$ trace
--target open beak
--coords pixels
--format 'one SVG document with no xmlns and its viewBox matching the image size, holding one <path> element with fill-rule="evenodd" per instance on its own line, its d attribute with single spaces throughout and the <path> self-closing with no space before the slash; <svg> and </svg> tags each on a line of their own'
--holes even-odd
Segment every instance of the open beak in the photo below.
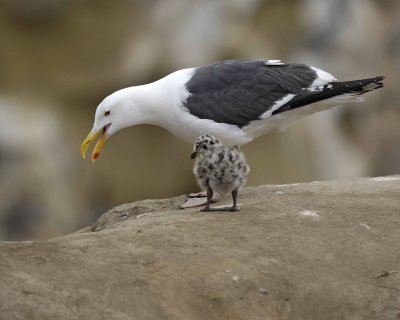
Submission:
<svg viewBox="0 0 400 320">
<path fill-rule="evenodd" d="M 86 152 L 86 151 L 90 145 L 97 137 L 100 133 L 100 137 L 96 144 L 94 149 L 92 153 L 92 161 L 95 162 L 100 155 L 102 149 L 106 139 L 107 139 L 107 131 L 109 128 L 111 124 L 109 124 L 105 126 L 100 130 L 96 131 L 96 132 L 92 130 L 83 142 L 81 146 L 81 154 L 83 158 L 85 158 Z"/>
</svg>

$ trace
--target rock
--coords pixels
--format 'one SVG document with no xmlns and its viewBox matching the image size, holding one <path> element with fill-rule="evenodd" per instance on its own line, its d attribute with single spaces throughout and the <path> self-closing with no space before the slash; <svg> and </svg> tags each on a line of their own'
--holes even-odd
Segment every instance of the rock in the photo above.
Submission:
<svg viewBox="0 0 400 320">
<path fill-rule="evenodd" d="M 185 197 L 160 200 L 146 200 L 114 208 L 102 216 L 95 225 L 75 233 L 41 242 L 0 242 L 0 319 L 20 319 L 218 319 L 396 319 L 400 317 L 400 259 L 399 249 L 400 176 L 287 185 L 248 187 L 239 196 L 240 212 L 223 212 L 201 213 L 198 208 L 183 210 L 177 209 Z M 230 196 L 224 196 L 221 202 L 231 203 Z"/>
</svg>

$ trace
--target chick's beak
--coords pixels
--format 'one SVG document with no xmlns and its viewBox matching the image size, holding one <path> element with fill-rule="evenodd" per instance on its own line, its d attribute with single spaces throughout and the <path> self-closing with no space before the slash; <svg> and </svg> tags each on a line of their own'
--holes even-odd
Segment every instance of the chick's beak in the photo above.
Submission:
<svg viewBox="0 0 400 320">
<path fill-rule="evenodd" d="M 194 151 L 191 155 L 191 159 L 195 159 L 197 156 L 197 151 Z"/>
<path fill-rule="evenodd" d="M 92 153 L 92 161 L 95 162 L 100 155 L 100 153 L 107 138 L 107 134 L 106 136 L 107 131 L 110 126 L 110 124 L 109 124 L 105 126 L 100 130 L 96 131 L 92 130 L 83 142 L 81 146 L 81 154 L 83 158 L 85 158 L 86 152 L 86 151 L 90 145 L 97 137 L 100 133 L 100 137 L 96 144 L 94 149 Z"/>
</svg>

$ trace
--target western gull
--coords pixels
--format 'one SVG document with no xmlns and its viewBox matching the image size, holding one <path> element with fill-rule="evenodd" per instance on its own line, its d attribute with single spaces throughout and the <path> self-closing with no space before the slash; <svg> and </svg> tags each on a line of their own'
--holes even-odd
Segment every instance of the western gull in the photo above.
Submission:
<svg viewBox="0 0 400 320">
<path fill-rule="evenodd" d="M 219 140 L 212 136 L 208 135 L 203 135 L 196 140 L 191 158 L 196 160 L 193 172 L 195 174 L 197 182 L 202 189 L 207 191 L 207 201 L 206 205 L 201 211 L 205 212 L 212 211 L 239 211 L 237 204 L 237 198 L 239 189 L 245 184 L 247 176 L 250 170 L 245 160 L 243 153 L 239 151 L 239 146 L 223 146 Z M 231 193 L 233 202 L 232 207 L 217 207 L 211 208 L 210 204 L 215 191 L 219 193 Z"/>
<path fill-rule="evenodd" d="M 174 72 L 159 80 L 148 84 L 126 88 L 115 92 L 104 99 L 97 108 L 93 127 L 81 147 L 81 154 L 85 158 L 86 149 L 100 135 L 92 154 L 93 162 L 97 159 L 107 138 L 123 128 L 140 124 L 151 124 L 165 128 L 179 138 L 191 143 L 198 137 L 204 134 L 215 136 L 226 145 L 242 145 L 273 129 L 285 127 L 294 120 L 303 116 L 317 112 L 345 102 L 361 100 L 360 95 L 383 86 L 384 77 L 380 76 L 367 79 L 348 81 L 339 81 L 326 71 L 304 64 L 284 63 L 279 60 L 228 60 L 200 67 L 184 69 Z"/>
</svg>

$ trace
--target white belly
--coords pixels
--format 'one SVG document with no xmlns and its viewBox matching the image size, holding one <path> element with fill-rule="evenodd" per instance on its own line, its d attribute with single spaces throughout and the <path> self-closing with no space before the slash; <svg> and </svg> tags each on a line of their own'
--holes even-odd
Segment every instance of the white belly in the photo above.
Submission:
<svg viewBox="0 0 400 320">
<path fill-rule="evenodd" d="M 174 119 L 158 124 L 163 127 L 179 138 L 192 144 L 199 136 L 207 134 L 211 135 L 222 141 L 223 145 L 243 145 L 255 139 L 249 135 L 237 126 L 233 125 L 219 123 L 206 119 L 199 119 L 187 112 Z"/>
</svg>

